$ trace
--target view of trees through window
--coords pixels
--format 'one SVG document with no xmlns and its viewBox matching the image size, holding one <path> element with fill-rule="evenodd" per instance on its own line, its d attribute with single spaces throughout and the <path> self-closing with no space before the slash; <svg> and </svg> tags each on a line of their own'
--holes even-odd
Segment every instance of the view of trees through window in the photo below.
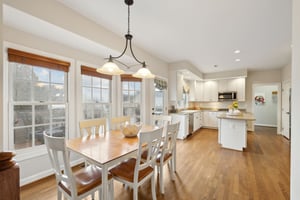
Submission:
<svg viewBox="0 0 300 200">
<path fill-rule="evenodd" d="M 110 117 L 111 113 L 111 81 L 108 79 L 86 75 L 82 75 L 82 95 L 83 109 L 84 119 L 89 119 L 106 117 Z"/>
<path fill-rule="evenodd" d="M 129 81 L 122 81 L 122 85 L 123 103 L 123 115 L 126 116 L 130 116 L 132 122 L 140 122 L 141 120 L 141 116 L 140 112 L 141 106 L 141 82 Z"/>
<path fill-rule="evenodd" d="M 14 149 L 19 149 L 36 146 L 44 144 L 43 133 L 45 131 L 49 132 L 49 134 L 57 136 L 65 136 L 65 132 L 67 91 L 67 72 L 55 70 L 42 67 L 34 66 L 12 62 L 10 62 L 9 67 L 12 71 L 12 90 L 13 128 L 13 139 Z"/>
</svg>

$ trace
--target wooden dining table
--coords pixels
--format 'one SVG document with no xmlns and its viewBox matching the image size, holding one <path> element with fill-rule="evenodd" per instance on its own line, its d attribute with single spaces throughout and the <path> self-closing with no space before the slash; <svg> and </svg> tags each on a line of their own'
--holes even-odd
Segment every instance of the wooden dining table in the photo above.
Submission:
<svg viewBox="0 0 300 200">
<path fill-rule="evenodd" d="M 85 158 L 87 160 L 93 163 L 102 168 L 102 184 L 103 186 L 102 199 L 108 199 L 108 173 L 109 169 L 121 162 L 131 157 L 136 156 L 137 151 L 139 142 L 138 137 L 125 137 L 120 130 L 110 130 L 103 134 L 92 135 L 79 137 L 78 138 L 70 139 L 66 142 L 66 145 L 69 150 L 78 154 Z M 148 125 L 143 125 L 140 132 L 144 132 L 153 131 L 159 127 Z"/>
</svg>

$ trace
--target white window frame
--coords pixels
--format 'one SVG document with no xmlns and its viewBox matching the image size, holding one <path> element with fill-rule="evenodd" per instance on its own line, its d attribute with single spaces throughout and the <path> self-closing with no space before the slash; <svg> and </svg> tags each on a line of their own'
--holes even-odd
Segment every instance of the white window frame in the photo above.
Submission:
<svg viewBox="0 0 300 200">
<path fill-rule="evenodd" d="M 7 52 L 7 48 L 12 48 L 28 52 L 39 55 L 53 58 L 66 61 L 71 63 L 69 72 L 68 73 L 66 81 L 67 81 L 67 92 L 68 96 L 66 100 L 66 116 L 65 123 L 66 133 L 73 133 L 74 129 L 70 124 L 70 122 L 74 117 L 74 111 L 70 111 L 70 106 L 75 108 L 74 100 L 70 102 L 70 99 L 75 99 L 74 90 L 75 79 L 70 77 L 74 77 L 74 60 L 70 58 L 50 53 L 45 52 L 13 43 L 5 41 L 3 43 L 3 94 L 5 95 L 3 98 L 4 106 L 3 111 L 7 113 L 7 117 L 4 116 L 3 127 L 3 131 L 8 134 L 3 134 L 3 151 L 15 151 L 16 155 L 15 159 L 19 161 L 26 160 L 35 157 L 47 154 L 46 150 L 45 145 L 39 145 L 39 146 L 22 149 L 15 150 L 10 147 L 14 146 L 13 141 L 13 121 L 12 92 L 12 81 L 11 76 L 12 70 L 9 70 L 9 64 Z M 74 137 L 74 134 L 69 134 L 69 137 Z"/>
<path fill-rule="evenodd" d="M 84 104 L 101 105 L 108 105 L 109 107 L 109 114 L 105 117 L 110 118 L 112 115 L 112 80 L 110 80 L 103 78 L 98 77 L 90 75 L 87 75 L 81 74 L 80 78 L 81 84 L 81 101 L 82 107 L 81 111 L 82 115 L 82 119 L 94 119 L 94 117 L 93 118 L 85 118 L 84 115 Z M 84 95 L 82 91 L 84 86 L 82 84 L 82 77 L 84 76 L 82 75 L 91 77 L 93 80 L 93 77 L 101 79 L 104 79 L 109 81 L 109 86 L 108 91 L 109 89 L 109 102 L 97 102 L 93 101 L 89 102 L 84 102 L 83 99 L 83 95 Z M 93 85 L 92 84 L 90 88 L 92 89 L 97 87 L 93 87 Z M 101 90 L 104 88 L 102 87 L 98 88 Z M 94 113 L 93 112 L 93 117 L 94 115 Z M 93 91 L 92 94 L 93 96 Z"/>
<path fill-rule="evenodd" d="M 143 117 L 144 119 L 143 112 L 144 103 L 143 105 L 144 88 L 144 85 L 142 80 L 140 83 L 139 81 L 140 85 L 140 90 L 141 88 L 140 94 L 140 98 L 139 102 L 135 102 L 133 103 L 138 103 L 140 106 L 140 113 L 139 118 L 140 116 L 140 122 L 143 122 Z M 120 87 L 121 89 L 121 96 L 120 94 L 121 98 L 120 101 L 122 102 L 121 105 L 122 105 L 121 108 L 121 112 L 123 116 L 124 110 L 124 104 L 125 104 L 123 100 L 123 82 L 137 82 L 135 81 L 121 81 Z"/>
</svg>

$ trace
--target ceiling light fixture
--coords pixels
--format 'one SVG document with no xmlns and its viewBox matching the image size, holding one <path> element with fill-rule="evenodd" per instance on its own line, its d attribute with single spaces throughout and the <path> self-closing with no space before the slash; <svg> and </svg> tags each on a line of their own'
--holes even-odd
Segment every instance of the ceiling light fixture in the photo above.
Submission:
<svg viewBox="0 0 300 200">
<path fill-rule="evenodd" d="M 153 78 L 156 76 L 155 75 L 151 73 L 149 69 L 146 68 L 146 64 L 145 61 L 141 61 L 137 59 L 137 58 L 134 54 L 132 48 L 132 44 L 131 42 L 133 37 L 130 33 L 130 6 L 133 5 L 133 0 L 125 0 L 125 4 L 128 5 L 128 31 L 126 35 L 125 34 L 126 42 L 125 47 L 122 53 L 118 56 L 114 57 L 111 54 L 108 59 L 108 62 L 103 65 L 102 67 L 97 69 L 97 72 L 105 74 L 114 75 L 119 75 L 124 73 L 124 71 L 119 68 L 113 61 L 116 61 L 121 62 L 116 59 L 118 59 L 124 55 L 126 51 L 128 46 L 130 50 L 131 54 L 135 60 L 137 62 L 143 66 L 135 73 L 131 75 L 138 78 Z"/>
<path fill-rule="evenodd" d="M 239 51 L 238 49 L 233 52 L 236 54 L 240 53 L 240 49 Z"/>
<path fill-rule="evenodd" d="M 237 58 L 237 59 L 234 60 L 237 62 L 239 62 L 241 60 Z"/>
</svg>

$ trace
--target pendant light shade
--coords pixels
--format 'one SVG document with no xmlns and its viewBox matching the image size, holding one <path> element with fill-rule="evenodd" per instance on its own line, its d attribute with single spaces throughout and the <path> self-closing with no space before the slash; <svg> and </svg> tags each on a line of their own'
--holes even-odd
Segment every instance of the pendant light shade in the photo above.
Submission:
<svg viewBox="0 0 300 200">
<path fill-rule="evenodd" d="M 141 61 L 134 55 L 131 42 L 133 37 L 130 33 L 130 6 L 133 5 L 133 0 L 125 0 L 125 3 L 128 7 L 128 31 L 126 35 L 125 36 L 126 40 L 125 47 L 122 53 L 118 56 L 114 57 L 110 55 L 109 58 L 108 62 L 103 65 L 102 67 L 97 69 L 97 72 L 110 75 L 120 75 L 124 73 L 124 71 L 119 68 L 113 61 L 117 61 L 121 63 L 118 59 L 122 57 L 125 53 L 127 49 L 128 46 L 130 50 L 130 52 L 132 56 L 136 62 L 142 65 L 142 68 L 137 71 L 137 72 L 133 74 L 134 77 L 141 78 L 153 78 L 156 76 L 155 75 L 151 73 L 149 69 L 146 68 L 146 64 L 145 61 Z M 129 68 L 131 67 L 126 66 Z"/>
<path fill-rule="evenodd" d="M 145 67 L 141 67 L 143 68 L 140 68 L 137 72 L 132 75 L 133 77 L 140 78 L 147 78 L 145 79 L 150 78 L 154 78 L 155 76 L 155 75 L 151 73 L 149 69 Z"/>
<path fill-rule="evenodd" d="M 110 56 L 110 58 L 109 61 L 102 66 L 102 67 L 97 69 L 96 71 L 100 73 L 111 75 L 119 75 L 124 74 L 124 71 L 119 68 L 112 60 Z"/>
</svg>

